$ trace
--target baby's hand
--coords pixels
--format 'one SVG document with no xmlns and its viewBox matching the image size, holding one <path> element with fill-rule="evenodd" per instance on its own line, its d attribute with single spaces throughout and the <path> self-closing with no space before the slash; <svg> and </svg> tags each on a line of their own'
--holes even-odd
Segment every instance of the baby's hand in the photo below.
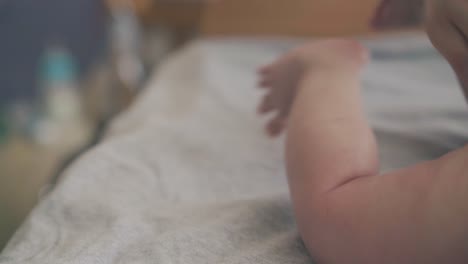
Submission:
<svg viewBox="0 0 468 264">
<path fill-rule="evenodd" d="M 426 29 L 433 44 L 445 57 L 454 69 L 464 90 L 466 96 L 468 96 L 468 10 L 468 1 L 464 0 L 426 0 Z"/>
<path fill-rule="evenodd" d="M 331 39 L 313 42 L 301 46 L 287 53 L 271 64 L 262 68 L 259 72 L 260 76 L 260 81 L 259 86 L 267 91 L 258 109 L 259 113 L 263 114 L 274 112 L 274 116 L 269 122 L 267 126 L 267 132 L 272 136 L 277 136 L 285 129 L 290 112 L 302 80 L 304 75 L 310 72 L 335 70 L 348 72 L 359 70 L 363 64 L 367 62 L 368 58 L 368 54 L 366 49 L 356 41 L 343 39 Z"/>
<path fill-rule="evenodd" d="M 258 111 L 261 114 L 266 114 L 271 112 L 275 112 L 275 116 L 270 120 L 267 126 L 267 132 L 272 136 L 277 136 L 282 132 L 285 127 L 287 120 L 296 92 L 301 75 L 303 70 L 299 62 L 292 56 L 286 56 L 269 65 L 264 67 L 259 71 L 260 77 L 259 87 L 266 89 L 266 94 L 259 106 Z"/>
</svg>

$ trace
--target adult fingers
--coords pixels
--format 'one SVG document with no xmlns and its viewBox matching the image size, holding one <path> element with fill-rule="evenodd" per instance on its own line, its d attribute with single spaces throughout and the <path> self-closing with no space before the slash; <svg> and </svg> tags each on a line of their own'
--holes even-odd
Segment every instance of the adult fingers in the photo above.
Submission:
<svg viewBox="0 0 468 264">
<path fill-rule="evenodd" d="M 390 1 L 388 0 L 382 0 L 379 5 L 378 5 L 373 18 L 372 19 L 371 23 L 374 28 L 384 28 L 389 25 L 388 24 L 388 16 L 390 9 L 389 11 L 390 4 L 389 6 Z"/>
<path fill-rule="evenodd" d="M 430 39 L 433 44 L 449 62 L 457 75 L 466 94 L 468 90 L 468 50 L 466 40 L 463 33 L 447 18 L 436 17 L 435 15 L 429 15 L 429 16 L 426 22 L 426 28 Z"/>
<path fill-rule="evenodd" d="M 451 1 L 450 4 L 446 4 L 446 7 L 448 15 L 448 20 L 454 24 L 456 28 L 463 36 L 465 40 L 466 41 L 467 41 L 468 31 L 468 1 Z"/>
</svg>

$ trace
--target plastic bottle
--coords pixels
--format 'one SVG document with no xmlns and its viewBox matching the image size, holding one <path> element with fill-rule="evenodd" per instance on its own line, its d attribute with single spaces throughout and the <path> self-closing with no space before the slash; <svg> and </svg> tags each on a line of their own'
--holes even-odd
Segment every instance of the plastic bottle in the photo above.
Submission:
<svg viewBox="0 0 468 264">
<path fill-rule="evenodd" d="M 54 45 L 46 50 L 42 61 L 40 70 L 41 96 L 39 107 L 40 111 L 40 116 L 37 120 L 35 128 L 35 138 L 39 143 L 46 144 L 60 144 L 64 145 L 73 144 L 83 137 L 82 133 L 88 133 L 89 125 L 84 112 L 81 91 L 77 79 L 77 67 L 74 59 L 67 49 L 59 45 Z"/>
</svg>

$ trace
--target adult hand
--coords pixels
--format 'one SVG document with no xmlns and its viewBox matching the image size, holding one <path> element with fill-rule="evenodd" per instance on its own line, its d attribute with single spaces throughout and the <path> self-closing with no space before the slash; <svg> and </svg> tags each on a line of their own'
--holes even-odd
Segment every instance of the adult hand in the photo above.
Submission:
<svg viewBox="0 0 468 264">
<path fill-rule="evenodd" d="M 426 30 L 433 44 L 444 56 L 452 66 L 459 79 L 466 97 L 468 94 L 468 1 L 464 0 L 427 0 L 426 5 Z"/>
<path fill-rule="evenodd" d="M 382 29 L 386 29 L 416 26 L 422 22 L 424 15 L 424 7 L 423 9 L 424 0 L 382 0 L 378 6 L 372 21 L 373 27 L 380 30 Z"/>
<path fill-rule="evenodd" d="M 380 5 L 373 20 L 374 27 L 378 29 L 407 26 L 414 26 L 424 18 L 425 22 L 426 30 L 433 44 L 450 63 L 458 77 L 466 96 L 468 97 L 468 0 L 383 0 Z"/>
</svg>

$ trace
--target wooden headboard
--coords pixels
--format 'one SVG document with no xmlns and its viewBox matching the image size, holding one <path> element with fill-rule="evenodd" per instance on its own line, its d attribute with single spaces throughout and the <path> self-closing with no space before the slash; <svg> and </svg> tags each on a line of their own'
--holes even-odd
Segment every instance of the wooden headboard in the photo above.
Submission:
<svg viewBox="0 0 468 264">
<path fill-rule="evenodd" d="M 368 25 L 372 14 L 377 4 L 377 0 L 218 0 L 205 5 L 201 18 L 200 26 L 202 34 L 209 35 L 282 35 L 305 36 L 320 36 L 365 34 L 370 31 Z"/>
</svg>

